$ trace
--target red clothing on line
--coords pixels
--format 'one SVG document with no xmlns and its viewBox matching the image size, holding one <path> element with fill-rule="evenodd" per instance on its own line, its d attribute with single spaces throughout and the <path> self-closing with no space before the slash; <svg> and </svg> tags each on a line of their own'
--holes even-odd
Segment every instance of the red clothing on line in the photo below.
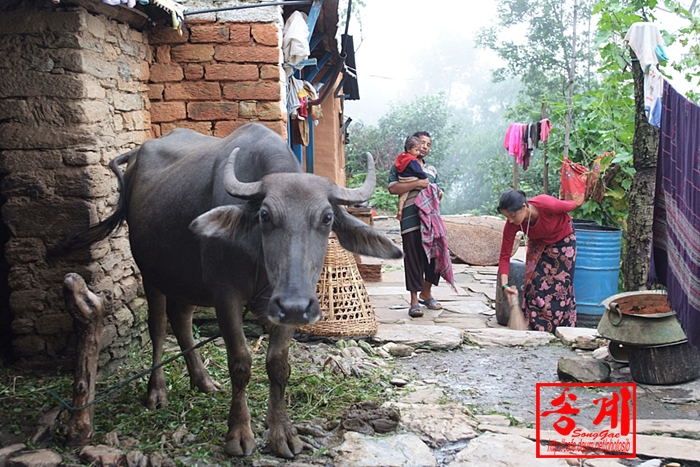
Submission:
<svg viewBox="0 0 700 467">
<path fill-rule="evenodd" d="M 548 119 L 544 119 L 541 121 L 540 140 L 540 141 L 545 142 L 547 141 L 549 133 L 550 133 L 552 127 L 551 123 Z"/>
<path fill-rule="evenodd" d="M 537 208 L 539 215 L 537 222 L 529 227 L 529 240 L 548 245 L 556 243 L 573 232 L 570 223 L 571 217 L 568 213 L 576 208 L 576 202 L 572 200 L 560 200 L 548 195 L 539 195 L 528 200 L 529 203 Z M 510 260 L 515 236 L 518 231 L 528 232 L 527 219 L 519 226 L 506 222 L 503 233 L 502 244 L 499 260 L 499 267 L 498 274 L 509 274 Z"/>
</svg>

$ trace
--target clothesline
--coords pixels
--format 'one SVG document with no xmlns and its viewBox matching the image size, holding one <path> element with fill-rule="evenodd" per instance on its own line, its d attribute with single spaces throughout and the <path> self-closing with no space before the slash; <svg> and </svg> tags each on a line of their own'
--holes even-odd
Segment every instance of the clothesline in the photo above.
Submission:
<svg viewBox="0 0 700 467">
<path fill-rule="evenodd" d="M 512 123 L 506 132 L 504 142 L 504 147 L 510 155 L 516 158 L 516 162 L 523 165 L 523 171 L 528 169 L 531 151 L 539 147 L 539 142 L 546 142 L 552 126 L 550 120 L 546 118 L 534 123 L 528 124 L 516 123 Z"/>
</svg>

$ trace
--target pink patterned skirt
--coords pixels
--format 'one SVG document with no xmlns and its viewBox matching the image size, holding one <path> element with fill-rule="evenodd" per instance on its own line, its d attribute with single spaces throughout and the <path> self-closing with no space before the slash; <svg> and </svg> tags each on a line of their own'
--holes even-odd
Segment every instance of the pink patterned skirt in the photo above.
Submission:
<svg viewBox="0 0 700 467">
<path fill-rule="evenodd" d="M 553 333 L 557 326 L 575 327 L 577 316 L 573 282 L 577 250 L 576 235 L 572 233 L 555 244 L 546 245 L 529 240 L 526 257 L 526 275 L 524 289 L 524 296 L 523 311 L 529 323 L 529 329 Z"/>
</svg>

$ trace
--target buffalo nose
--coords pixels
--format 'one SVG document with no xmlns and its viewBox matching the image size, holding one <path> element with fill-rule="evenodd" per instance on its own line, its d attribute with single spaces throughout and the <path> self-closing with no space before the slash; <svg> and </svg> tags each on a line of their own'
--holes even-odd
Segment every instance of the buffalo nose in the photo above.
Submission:
<svg viewBox="0 0 700 467">
<path fill-rule="evenodd" d="M 272 311 L 271 316 L 272 321 L 284 325 L 304 325 L 311 324 L 317 321 L 321 318 L 320 308 L 316 297 L 310 298 L 296 297 L 292 298 L 288 297 L 276 297 L 271 300 Z"/>
</svg>

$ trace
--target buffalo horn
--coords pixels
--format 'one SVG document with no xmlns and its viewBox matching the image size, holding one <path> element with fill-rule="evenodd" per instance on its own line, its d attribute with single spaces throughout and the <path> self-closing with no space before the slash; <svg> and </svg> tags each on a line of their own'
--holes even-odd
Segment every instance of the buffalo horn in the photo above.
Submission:
<svg viewBox="0 0 700 467">
<path fill-rule="evenodd" d="M 336 186 L 331 201 L 333 203 L 349 205 L 358 204 L 368 200 L 374 192 L 376 181 L 376 177 L 374 163 L 372 155 L 368 152 L 366 153 L 367 161 L 367 173 L 363 185 L 357 188 L 350 189 Z"/>
<path fill-rule="evenodd" d="M 247 200 L 260 198 L 262 195 L 262 185 L 260 181 L 247 183 L 241 182 L 236 177 L 234 168 L 236 156 L 241 148 L 235 148 L 232 152 L 227 161 L 224 170 L 223 182 L 225 190 L 232 196 Z"/>
</svg>

